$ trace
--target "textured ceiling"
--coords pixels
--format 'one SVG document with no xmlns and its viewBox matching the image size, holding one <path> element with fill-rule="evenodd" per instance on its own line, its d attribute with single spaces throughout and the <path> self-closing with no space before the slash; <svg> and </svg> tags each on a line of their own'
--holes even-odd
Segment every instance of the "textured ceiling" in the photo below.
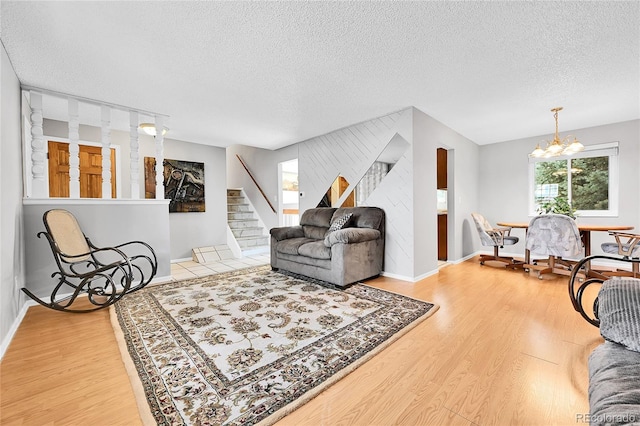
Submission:
<svg viewBox="0 0 640 426">
<path fill-rule="evenodd" d="M 167 1 L 43 2 L 2 0 L 0 37 L 22 84 L 169 115 L 170 138 L 218 146 L 236 143 L 274 149 L 413 105 L 480 145 L 554 132 L 552 107 L 565 106 L 560 115 L 560 131 L 640 118 L 640 2 L 497 2 L 223 2 Z"/>
</svg>

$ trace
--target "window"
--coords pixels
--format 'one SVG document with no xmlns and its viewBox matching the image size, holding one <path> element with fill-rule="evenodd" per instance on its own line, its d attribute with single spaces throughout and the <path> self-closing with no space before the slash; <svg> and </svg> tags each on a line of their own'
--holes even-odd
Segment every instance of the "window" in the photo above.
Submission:
<svg viewBox="0 0 640 426">
<path fill-rule="evenodd" d="M 530 159 L 530 214 L 536 214 L 540 211 L 541 205 L 559 198 L 566 199 L 577 212 L 579 216 L 617 216 L 618 204 L 618 142 L 613 143 L 587 146 L 584 151 L 574 155 L 549 158 Z"/>
</svg>

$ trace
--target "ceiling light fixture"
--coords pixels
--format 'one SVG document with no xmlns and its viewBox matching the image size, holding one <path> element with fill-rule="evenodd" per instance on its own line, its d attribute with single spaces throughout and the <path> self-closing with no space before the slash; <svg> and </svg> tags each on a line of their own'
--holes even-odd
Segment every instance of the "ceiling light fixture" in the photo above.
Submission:
<svg viewBox="0 0 640 426">
<path fill-rule="evenodd" d="M 143 131 L 149 135 L 154 136 L 156 135 L 156 129 L 155 124 L 151 123 L 141 123 L 139 126 Z M 169 129 L 165 127 L 164 126 L 162 134 L 165 135 Z"/>
<path fill-rule="evenodd" d="M 554 114 L 556 128 L 555 129 L 555 135 L 553 141 L 544 141 L 547 147 L 543 150 L 538 143 L 537 147 L 528 155 L 538 158 L 542 157 L 546 158 L 564 155 L 571 155 L 584 150 L 584 146 L 578 141 L 576 137 L 573 137 L 573 141 L 570 142 L 571 134 L 560 140 L 558 133 L 558 112 L 564 108 L 562 107 L 557 107 L 550 110 L 555 113 Z"/>
</svg>

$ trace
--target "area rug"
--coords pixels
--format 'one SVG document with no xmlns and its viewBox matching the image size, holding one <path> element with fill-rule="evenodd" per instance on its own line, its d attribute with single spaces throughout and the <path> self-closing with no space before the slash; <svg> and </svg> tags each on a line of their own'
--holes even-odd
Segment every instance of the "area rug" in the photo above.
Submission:
<svg viewBox="0 0 640 426">
<path fill-rule="evenodd" d="M 112 320 L 125 362 L 129 365 L 134 391 L 138 389 L 138 402 L 144 423 L 163 425 L 238 425 L 271 424 L 303 404 L 353 370 L 411 328 L 437 310 L 436 305 L 360 284 L 341 290 L 321 282 L 275 272 L 267 266 L 246 269 L 149 287 L 129 295 L 111 307 Z"/>
</svg>

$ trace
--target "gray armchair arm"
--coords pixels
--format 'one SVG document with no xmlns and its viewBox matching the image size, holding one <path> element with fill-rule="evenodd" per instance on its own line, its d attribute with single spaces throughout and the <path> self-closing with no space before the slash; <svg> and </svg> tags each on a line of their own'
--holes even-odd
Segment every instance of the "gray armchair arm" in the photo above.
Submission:
<svg viewBox="0 0 640 426">
<path fill-rule="evenodd" d="M 504 245 L 504 237 L 510 235 L 511 228 L 507 227 L 495 227 L 497 228 L 493 228 L 490 230 L 486 230 L 489 235 L 497 245 L 502 246 Z"/>
<path fill-rule="evenodd" d="M 346 228 L 332 232 L 325 237 L 324 243 L 327 248 L 339 243 L 347 244 L 352 243 L 357 243 L 375 240 L 380 238 L 381 234 L 378 230 L 367 228 Z"/>
<path fill-rule="evenodd" d="M 304 237 L 304 233 L 302 227 L 303 226 L 291 226 L 289 227 L 284 227 L 272 228 L 270 231 L 271 236 L 277 241 L 293 238 Z"/>
</svg>

